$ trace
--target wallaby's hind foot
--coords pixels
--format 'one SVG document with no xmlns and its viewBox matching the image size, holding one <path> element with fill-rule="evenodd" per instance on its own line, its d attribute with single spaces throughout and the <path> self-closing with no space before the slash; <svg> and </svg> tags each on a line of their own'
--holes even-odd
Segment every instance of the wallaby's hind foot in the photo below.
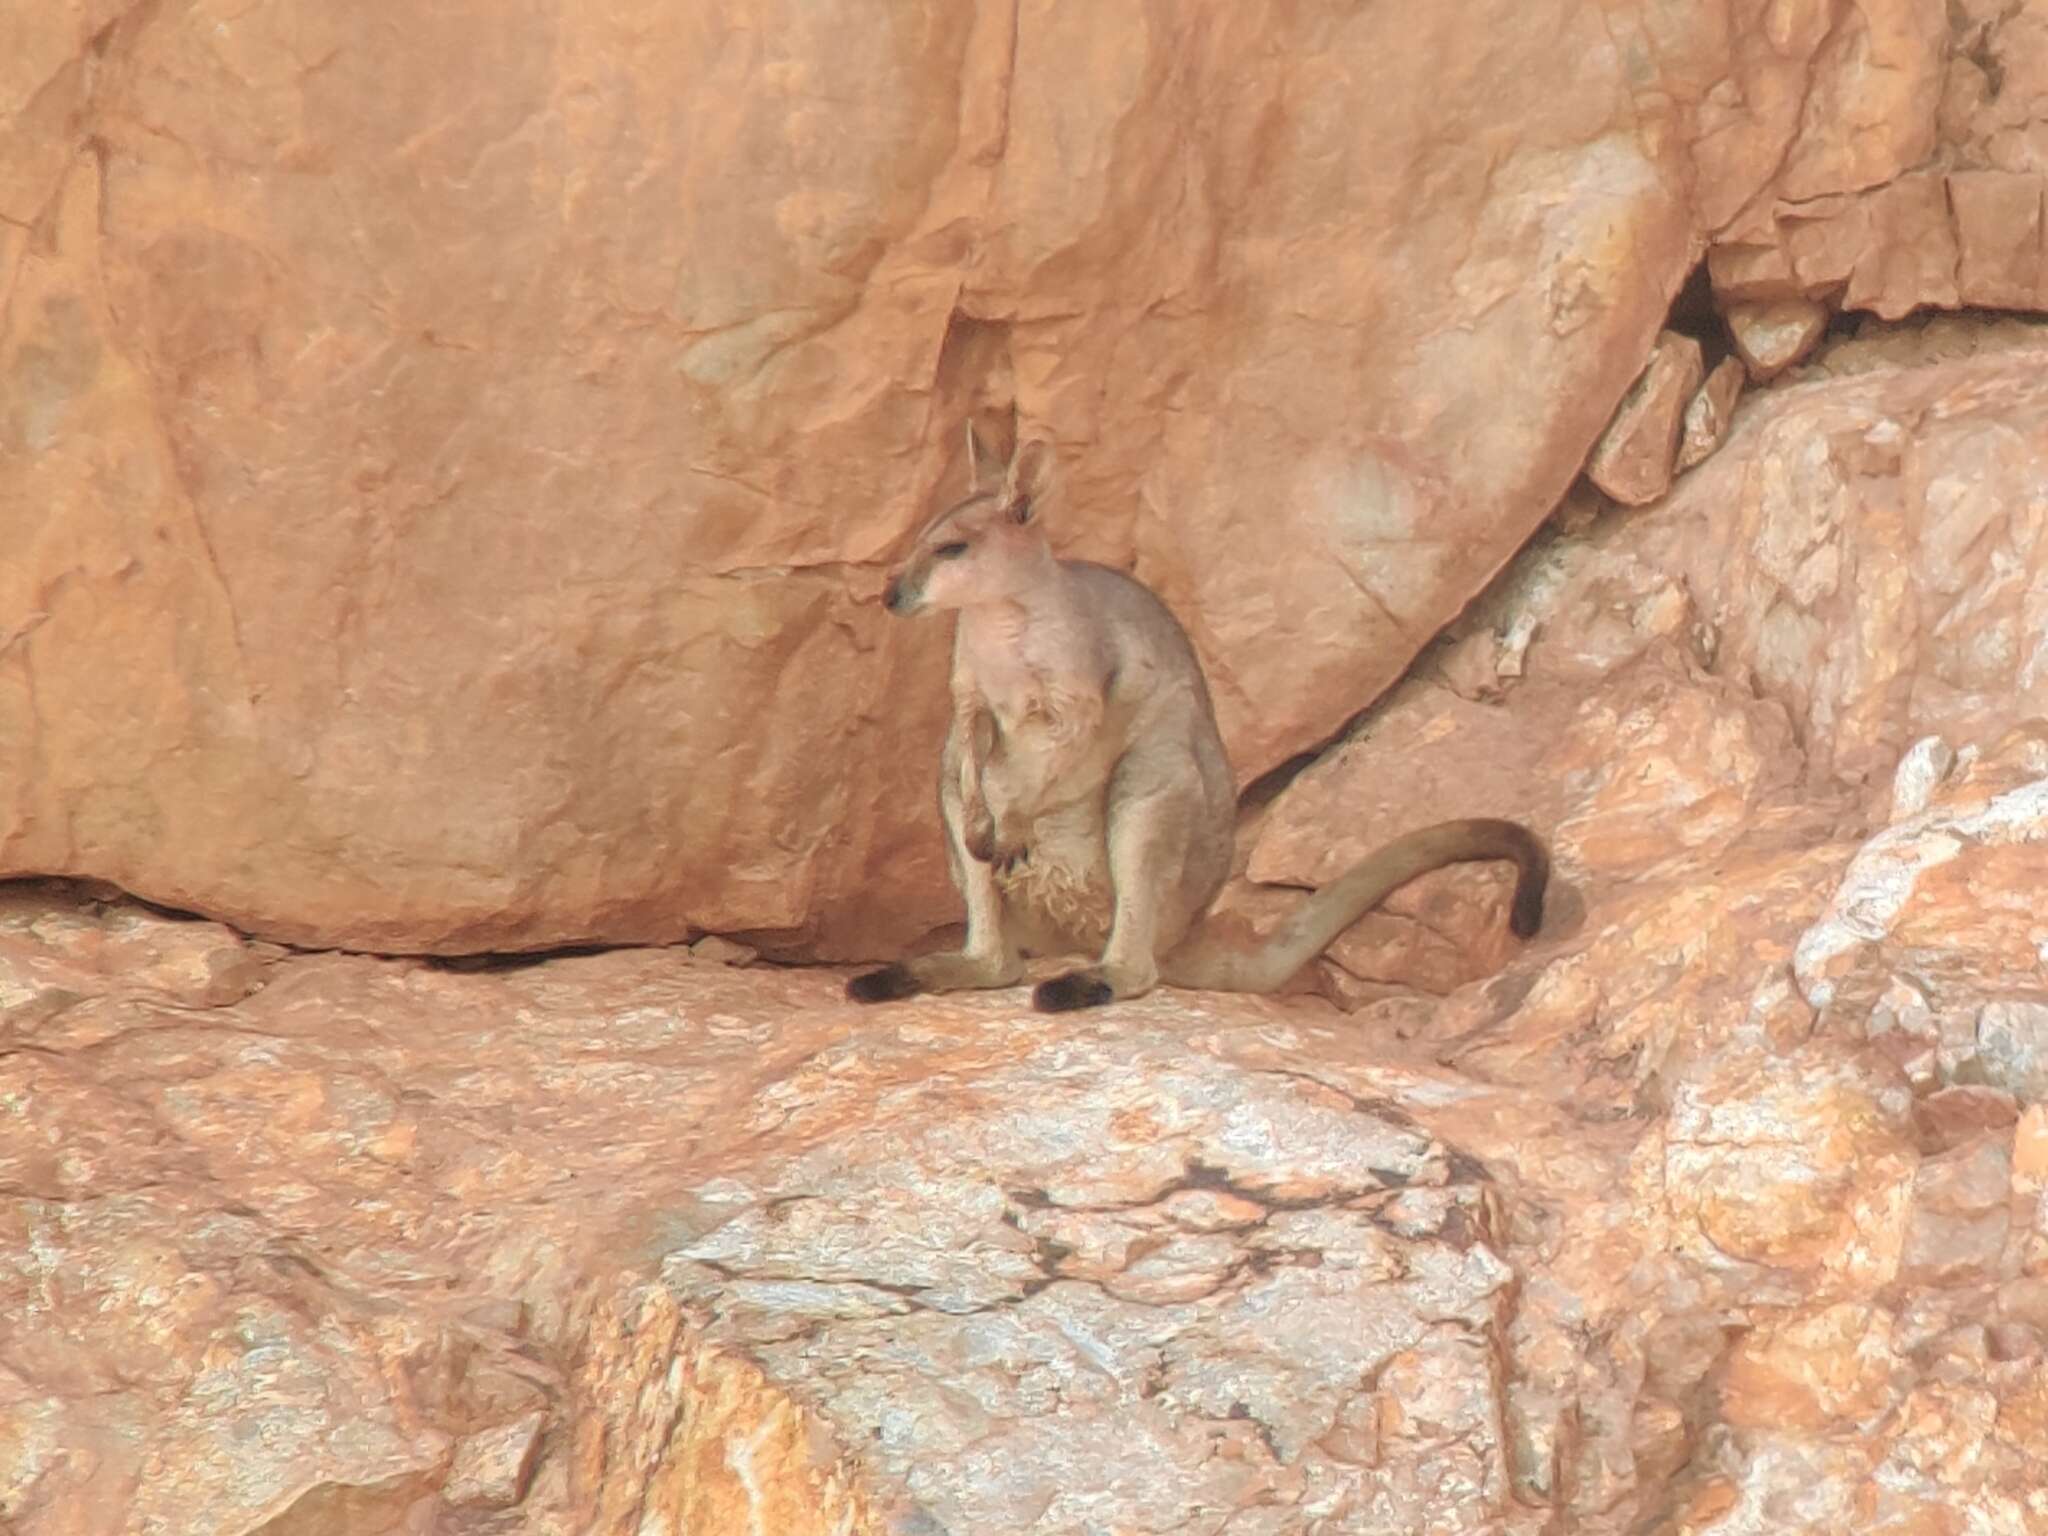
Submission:
<svg viewBox="0 0 2048 1536">
<path fill-rule="evenodd" d="M 906 964 L 894 963 L 887 966 L 849 978 L 844 994 L 852 1001 L 869 1004 L 898 1000 L 925 990 Z"/>
<path fill-rule="evenodd" d="M 989 960 L 962 952 L 922 956 L 908 962 L 896 963 L 849 979 L 846 996 L 856 1002 L 874 1003 L 898 1000 L 922 992 L 940 992 L 993 989 L 1011 985 L 1021 978 L 1022 968 L 1018 961 Z"/>
<path fill-rule="evenodd" d="M 1114 987 L 1097 970 L 1089 969 L 1067 973 L 1038 984 L 1033 993 L 1033 1006 L 1036 1011 L 1051 1013 L 1073 1011 L 1106 1005 L 1115 999 Z"/>
<path fill-rule="evenodd" d="M 1033 991 L 1033 1008 L 1042 1012 L 1062 1012 L 1097 1007 L 1116 1001 L 1141 997 L 1153 990 L 1159 979 L 1156 967 L 1142 961 L 1135 963 L 1108 963 L 1069 972 L 1040 983 Z"/>
</svg>

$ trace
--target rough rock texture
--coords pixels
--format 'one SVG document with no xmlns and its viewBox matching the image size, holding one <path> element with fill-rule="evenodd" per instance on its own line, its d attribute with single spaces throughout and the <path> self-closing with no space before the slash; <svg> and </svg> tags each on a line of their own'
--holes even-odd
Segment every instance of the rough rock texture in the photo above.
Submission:
<svg viewBox="0 0 2048 1536">
<path fill-rule="evenodd" d="M 1029 1014 L 1021 992 L 854 1009 L 833 974 L 727 964 L 679 946 L 512 965 L 305 955 L 48 884 L 0 895 L 0 1522 L 29 1536 L 126 1531 L 543 1533 L 1442 1532 L 1678 1536 L 2048 1532 L 2048 1267 L 2047 737 L 2033 693 L 2045 349 L 1758 391 L 1720 452 L 1662 505 L 1546 537 L 1354 734 L 1279 794 L 1247 839 L 1246 921 L 1430 807 L 1529 816 L 1551 837 L 1560 876 L 1544 932 L 1526 947 L 1501 938 L 1495 875 L 1466 869 L 1418 883 L 1325 967 L 1325 990 L 1357 1007 L 1170 993 L 1080 1017 Z"/>
<path fill-rule="evenodd" d="M 1725 299 L 1834 298 L 1840 306 L 1897 318 L 1919 307 L 1979 306 L 2048 309 L 2048 256 L 2042 245 L 2042 200 L 2048 176 L 2048 18 L 2034 5 L 1991 0 L 1874 0 L 1870 3 L 1775 6 L 1753 46 L 1762 51 L 1811 43 L 1829 64 L 1809 94 L 1788 102 L 1776 97 L 1762 110 L 1800 113 L 1799 137 L 1767 186 L 1719 232 L 1708 257 L 1716 289 Z M 1758 108 L 1724 85 L 1717 98 L 1737 118 Z"/>
<path fill-rule="evenodd" d="M 1552 509 L 1648 356 L 1671 298 L 1707 243 L 1759 298 L 1846 284 L 1852 307 L 2032 291 L 2024 213 L 2038 165 L 2042 26 L 2032 11 L 1921 0 L 1338 7 L 1253 4 L 1198 19 L 1058 0 L 1011 8 L 901 5 L 855 19 L 827 5 L 455 4 L 58 0 L 13 10 L 0 78 L 0 872 L 87 873 L 286 941 L 450 951 L 757 930 L 782 948 L 844 956 L 887 951 L 951 913 L 928 783 L 942 712 L 943 626 L 893 626 L 873 601 L 889 546 L 959 474 L 950 451 L 967 410 L 1015 416 L 1058 442 L 1067 471 L 1055 522 L 1064 549 L 1132 564 L 1188 618 L 1245 779 L 1326 738 L 1390 682 Z"/>
<path fill-rule="evenodd" d="M 2038 344 L 1957 364 L 1786 389 L 1769 412 L 1746 417 L 1722 451 L 1689 477 L 1644 542 L 1647 553 L 1681 576 L 1717 640 L 1716 666 L 1787 706 L 1806 747 L 1809 773 L 1888 791 L 1892 769 L 1914 739 L 1937 733 L 1954 742 L 1995 740 L 2014 723 L 2048 714 L 2048 378 Z"/>
</svg>

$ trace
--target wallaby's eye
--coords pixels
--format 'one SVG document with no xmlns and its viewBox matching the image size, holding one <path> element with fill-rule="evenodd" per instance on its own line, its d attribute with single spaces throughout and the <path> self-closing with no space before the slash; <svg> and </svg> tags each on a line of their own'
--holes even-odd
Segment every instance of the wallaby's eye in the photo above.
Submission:
<svg viewBox="0 0 2048 1536">
<path fill-rule="evenodd" d="M 937 546 L 933 553 L 936 559 L 949 559 L 956 558 L 966 553 L 969 547 L 965 541 L 954 541 Z"/>
</svg>

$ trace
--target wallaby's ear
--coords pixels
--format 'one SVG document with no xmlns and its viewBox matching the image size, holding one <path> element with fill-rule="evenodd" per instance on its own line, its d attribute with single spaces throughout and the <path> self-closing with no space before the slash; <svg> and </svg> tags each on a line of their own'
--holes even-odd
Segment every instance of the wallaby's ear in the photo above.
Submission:
<svg viewBox="0 0 2048 1536">
<path fill-rule="evenodd" d="M 976 428 L 973 419 L 969 417 L 965 425 L 967 456 L 970 477 L 969 492 L 993 488 L 1002 482 L 1005 466 L 989 447 Z"/>
<path fill-rule="evenodd" d="M 1020 443 L 1004 477 L 1004 498 L 1014 520 L 1019 523 L 1028 522 L 1050 482 L 1053 457 L 1050 443 L 1041 438 Z"/>
</svg>

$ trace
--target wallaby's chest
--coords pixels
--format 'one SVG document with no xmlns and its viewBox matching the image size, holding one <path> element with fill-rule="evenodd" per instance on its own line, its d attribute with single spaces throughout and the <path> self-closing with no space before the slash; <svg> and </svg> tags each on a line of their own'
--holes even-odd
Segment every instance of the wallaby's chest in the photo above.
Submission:
<svg viewBox="0 0 2048 1536">
<path fill-rule="evenodd" d="M 985 708 L 995 721 L 1000 742 L 1014 749 L 1062 740 L 1100 721 L 1106 671 L 1084 647 L 1060 643 L 1060 636 L 1033 636 L 1028 633 L 991 637 L 964 634 L 956 656 L 954 688 Z"/>
</svg>

